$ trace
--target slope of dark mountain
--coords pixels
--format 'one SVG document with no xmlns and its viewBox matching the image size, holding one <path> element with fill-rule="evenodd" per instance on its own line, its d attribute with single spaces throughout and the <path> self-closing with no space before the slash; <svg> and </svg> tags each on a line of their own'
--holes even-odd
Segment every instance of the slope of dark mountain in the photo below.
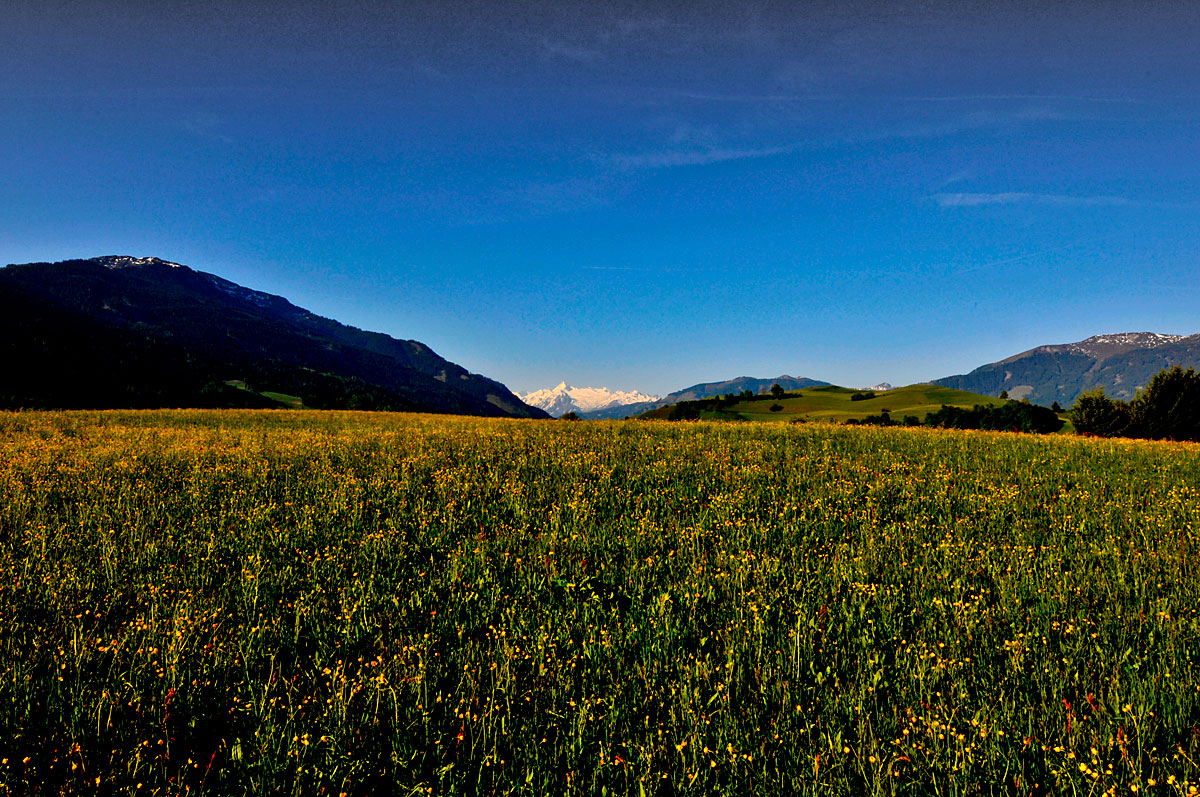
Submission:
<svg viewBox="0 0 1200 797">
<path fill-rule="evenodd" d="M 0 350 L 4 355 L 0 384 L 0 406 L 61 408 L 251 406 L 275 404 L 261 393 L 298 395 L 308 407 L 406 410 L 495 416 L 548 417 L 541 411 L 526 405 L 500 383 L 472 373 L 438 356 L 423 343 L 360 330 L 313 314 L 277 296 L 248 289 L 217 276 L 158 259 L 115 256 L 81 260 L 8 266 L 0 271 Z M 234 382 L 252 387 L 252 392 L 231 387 Z"/>
<path fill-rule="evenodd" d="M 724 381 L 698 384 L 670 394 L 664 399 L 664 403 L 674 403 L 726 395 L 731 393 L 738 394 L 747 390 L 755 394 L 768 392 L 774 384 L 778 384 L 786 391 L 794 391 L 812 387 L 829 385 L 829 383 L 808 378 L 782 375 L 771 379 L 763 379 L 743 376 Z"/>
<path fill-rule="evenodd" d="M 672 393 L 656 401 L 631 404 L 579 414 L 582 418 L 595 419 L 633 417 L 648 411 L 684 401 L 690 401 L 721 396 L 732 393 L 739 394 L 747 390 L 757 395 L 768 391 L 777 382 L 785 391 L 795 391 L 807 388 L 827 385 L 830 383 L 803 377 L 781 376 L 771 379 L 763 379 L 743 376 L 723 381 L 697 384 Z"/>
<path fill-rule="evenodd" d="M 1128 400 L 1160 369 L 1171 366 L 1200 367 L 1200 335 L 1184 336 L 1140 332 L 1099 335 L 1076 343 L 1040 346 L 997 362 L 982 366 L 968 373 L 935 380 L 935 384 L 996 396 L 1006 389 L 1011 398 L 1027 398 L 1035 403 L 1047 405 L 1057 401 L 1064 406 L 1070 405 L 1083 392 L 1101 386 L 1110 397 Z"/>
</svg>

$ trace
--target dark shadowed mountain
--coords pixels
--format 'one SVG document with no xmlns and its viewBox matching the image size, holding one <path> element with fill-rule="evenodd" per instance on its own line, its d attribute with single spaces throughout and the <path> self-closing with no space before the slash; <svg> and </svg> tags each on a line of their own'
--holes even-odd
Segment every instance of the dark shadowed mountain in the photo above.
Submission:
<svg viewBox="0 0 1200 797">
<path fill-rule="evenodd" d="M 783 375 L 772 379 L 763 379 L 743 376 L 723 381 L 697 384 L 672 393 L 656 401 L 625 405 L 579 414 L 583 418 L 596 419 L 632 417 L 656 408 L 681 402 L 721 396 L 732 393 L 739 394 L 748 390 L 755 394 L 767 392 L 777 382 L 785 391 L 795 391 L 807 388 L 828 385 L 829 383 L 808 378 Z"/>
<path fill-rule="evenodd" d="M 1200 335 L 1183 336 L 1139 332 L 1098 335 L 1076 343 L 1040 346 L 997 362 L 982 366 L 966 374 L 935 380 L 935 384 L 994 396 L 1006 389 L 1010 398 L 1026 398 L 1035 403 L 1047 405 L 1057 401 L 1064 406 L 1070 405 L 1084 391 L 1101 386 L 1110 397 L 1128 400 L 1160 369 L 1171 366 L 1200 367 Z"/>
<path fill-rule="evenodd" d="M 491 416 L 548 417 L 543 411 L 527 406 L 501 383 L 472 373 L 444 359 L 420 342 L 364 331 L 313 314 L 277 296 L 249 289 L 214 275 L 155 258 L 112 257 L 8 266 L 0 271 L 0 407 L 55 408 L 281 406 L 300 400 L 306 407 L 404 410 Z"/>
</svg>

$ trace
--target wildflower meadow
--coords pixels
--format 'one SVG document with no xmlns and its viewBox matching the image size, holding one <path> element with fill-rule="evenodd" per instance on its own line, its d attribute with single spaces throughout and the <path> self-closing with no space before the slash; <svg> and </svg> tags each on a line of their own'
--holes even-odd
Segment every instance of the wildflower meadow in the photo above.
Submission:
<svg viewBox="0 0 1200 797">
<path fill-rule="evenodd" d="M 1200 445 L 983 432 L 774 424 L 519 421 L 412 415 L 294 411 L 0 413 L 0 794 L 312 795 L 426 794 L 745 795 L 1191 794 L 1200 786 L 1200 575 L 1195 527 L 1200 524 Z"/>
</svg>

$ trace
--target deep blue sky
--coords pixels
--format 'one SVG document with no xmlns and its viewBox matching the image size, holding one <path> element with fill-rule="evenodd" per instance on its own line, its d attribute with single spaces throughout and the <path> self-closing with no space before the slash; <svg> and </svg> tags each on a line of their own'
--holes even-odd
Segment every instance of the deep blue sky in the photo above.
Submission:
<svg viewBox="0 0 1200 797">
<path fill-rule="evenodd" d="M 305 3 L 9 1 L 0 24 L 0 264 L 111 254 L 155 255 L 213 272 L 357 326 L 426 342 L 440 354 L 523 391 L 559 382 L 664 393 L 699 381 L 790 373 L 852 385 L 913 382 L 958 373 L 1032 346 L 1118 331 L 1196 333 L 1200 324 L 1200 2 L 721 2 Z"/>
</svg>

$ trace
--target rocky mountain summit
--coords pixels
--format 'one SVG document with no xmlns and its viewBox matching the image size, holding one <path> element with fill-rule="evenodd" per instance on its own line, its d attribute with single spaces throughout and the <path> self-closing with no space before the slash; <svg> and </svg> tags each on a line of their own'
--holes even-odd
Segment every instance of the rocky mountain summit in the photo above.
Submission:
<svg viewBox="0 0 1200 797">
<path fill-rule="evenodd" d="M 1010 398 L 1025 399 L 1047 406 L 1056 401 L 1067 407 L 1083 392 L 1100 386 L 1111 397 L 1129 401 L 1162 368 L 1171 366 L 1200 367 L 1200 334 L 1189 336 L 1148 332 L 1122 332 L 1092 336 L 1079 342 L 1038 346 L 993 363 L 983 365 L 968 373 L 934 380 L 935 384 L 991 395 L 1006 391 Z"/>
</svg>

